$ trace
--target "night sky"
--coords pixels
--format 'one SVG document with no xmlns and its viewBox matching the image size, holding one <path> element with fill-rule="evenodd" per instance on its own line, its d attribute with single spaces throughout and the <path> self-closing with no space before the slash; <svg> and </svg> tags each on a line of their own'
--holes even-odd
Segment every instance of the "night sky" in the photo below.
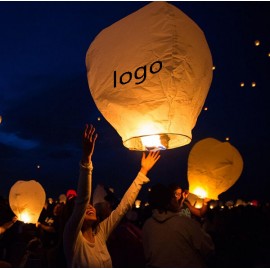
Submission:
<svg viewBox="0 0 270 270">
<path fill-rule="evenodd" d="M 70 188 L 76 189 L 79 172 L 79 162 L 81 155 L 81 136 L 85 123 L 93 123 L 99 135 L 94 154 L 93 188 L 98 184 L 113 187 L 117 196 L 121 197 L 132 181 L 140 168 L 141 152 L 129 150 L 123 146 L 121 138 L 113 127 L 102 117 L 95 104 L 89 91 L 86 73 L 85 58 L 88 47 L 100 31 L 149 3 L 132 1 L 128 2 L 0 2 L 0 117 L 0 195 L 8 197 L 10 188 L 16 181 L 34 179 L 41 183 L 48 197 L 56 198 Z M 144 198 L 149 187 L 158 182 L 177 182 L 187 188 L 187 163 L 189 152 L 195 143 L 209 136 L 224 142 L 228 136 L 230 142 L 240 152 L 244 162 L 243 171 L 238 181 L 227 191 L 220 195 L 221 201 L 234 199 L 269 201 L 270 133 L 269 123 L 270 109 L 270 83 L 270 2 L 213 2 L 184 2 L 171 2 L 197 23 L 204 32 L 211 51 L 215 68 L 212 83 L 205 104 L 208 110 L 202 110 L 192 133 L 193 138 L 190 144 L 182 147 L 161 152 L 161 158 L 149 174 L 151 182 L 143 187 L 138 198 Z M 260 46 L 255 45 L 256 40 L 260 40 Z M 257 83 L 255 87 L 251 87 L 253 82 Z"/>
</svg>

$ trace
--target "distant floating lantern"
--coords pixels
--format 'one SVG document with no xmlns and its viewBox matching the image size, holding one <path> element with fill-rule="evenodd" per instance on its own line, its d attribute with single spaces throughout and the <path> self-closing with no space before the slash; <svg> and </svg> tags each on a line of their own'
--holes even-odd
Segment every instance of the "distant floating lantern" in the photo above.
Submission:
<svg viewBox="0 0 270 270">
<path fill-rule="evenodd" d="M 270 51 L 268 54 L 268 57 L 270 57 Z"/>
<path fill-rule="evenodd" d="M 2 116 L 0 114 L 0 125 L 2 122 Z"/>
<path fill-rule="evenodd" d="M 204 107 L 204 111 L 207 111 L 208 109 L 208 107 Z"/>
<path fill-rule="evenodd" d="M 231 139 L 228 137 L 226 137 L 225 140 L 228 141 Z"/>
<path fill-rule="evenodd" d="M 102 119 L 99 117 L 96 119 L 99 121 Z"/>
<path fill-rule="evenodd" d="M 241 87 L 244 87 L 245 85 L 242 81 L 240 84 Z"/>
<path fill-rule="evenodd" d="M 259 46 L 260 45 L 260 41 L 259 40 L 255 40 L 254 44 L 256 45 L 254 46 Z"/>
<path fill-rule="evenodd" d="M 136 200 L 135 203 L 135 208 L 140 208 L 141 202 L 141 200 Z"/>
<path fill-rule="evenodd" d="M 217 200 L 219 195 L 227 190 L 237 181 L 241 174 L 243 169 L 243 161 L 241 156 L 237 149 L 228 142 L 221 142 L 212 138 L 206 138 L 196 143 L 191 150 L 188 159 L 188 175 L 189 189 L 190 193 L 194 194 L 201 198 L 207 198 Z"/>
<path fill-rule="evenodd" d="M 160 1 L 154 1 L 142 8 L 101 31 L 91 44 L 87 52 L 86 61 L 88 81 L 91 94 L 97 107 L 104 117 L 115 129 L 122 138 L 124 146 L 131 150 L 170 149 L 182 146 L 190 143 L 192 136 L 191 132 L 195 125 L 202 108 L 210 87 L 213 73 L 212 69 L 213 65 L 210 51 L 203 32 L 194 21 L 173 5 Z"/>
<path fill-rule="evenodd" d="M 42 186 L 38 182 L 34 180 L 24 181 L 21 180 L 16 182 L 11 188 L 9 194 L 9 204 L 12 210 L 17 217 L 19 221 L 26 223 L 31 223 L 35 224 L 37 222 L 41 212 L 45 204 L 46 196 L 45 192 Z"/>
<path fill-rule="evenodd" d="M 217 68 L 214 66 L 213 65 L 212 70 L 215 70 Z"/>
<path fill-rule="evenodd" d="M 256 83 L 254 82 L 252 82 L 251 86 L 254 87 L 256 87 Z"/>
</svg>

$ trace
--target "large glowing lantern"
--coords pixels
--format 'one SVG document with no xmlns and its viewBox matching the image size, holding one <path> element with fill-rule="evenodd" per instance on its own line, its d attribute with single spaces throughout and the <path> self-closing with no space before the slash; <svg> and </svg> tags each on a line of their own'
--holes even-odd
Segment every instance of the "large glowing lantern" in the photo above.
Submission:
<svg viewBox="0 0 270 270">
<path fill-rule="evenodd" d="M 37 222 L 43 207 L 44 207 L 46 196 L 45 192 L 43 188 L 37 181 L 33 180 L 26 181 L 20 180 L 15 183 L 11 188 L 9 194 L 9 203 L 12 210 L 19 220 L 25 223 L 31 223 L 35 224 Z"/>
<path fill-rule="evenodd" d="M 222 142 L 212 138 L 206 138 L 196 143 L 191 150 L 188 159 L 188 173 L 189 191 L 199 197 L 217 200 L 219 195 L 227 190 L 237 181 L 241 174 L 243 169 L 243 161 L 241 156 L 237 149 L 228 142 Z"/>
<path fill-rule="evenodd" d="M 86 63 L 89 88 L 96 106 L 106 119 L 116 130 L 122 138 L 124 146 L 132 150 L 169 149 L 179 147 L 190 143 L 192 136 L 191 132 L 202 109 L 212 81 L 212 57 L 204 34 L 195 22 L 173 5 L 160 1 L 156 1 L 149 4 L 101 31 L 90 45 L 86 57 Z"/>
</svg>

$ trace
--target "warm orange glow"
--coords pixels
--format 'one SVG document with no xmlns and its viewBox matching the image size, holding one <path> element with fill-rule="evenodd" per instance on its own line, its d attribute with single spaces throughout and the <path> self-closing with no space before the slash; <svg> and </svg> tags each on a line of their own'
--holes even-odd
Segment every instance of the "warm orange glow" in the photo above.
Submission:
<svg viewBox="0 0 270 270">
<path fill-rule="evenodd" d="M 141 200 L 136 200 L 135 202 L 135 206 L 136 208 L 140 208 L 141 202 Z"/>
<path fill-rule="evenodd" d="M 242 81 L 240 85 L 241 87 L 245 87 L 243 86 L 245 85 Z"/>
<path fill-rule="evenodd" d="M 270 57 L 270 51 L 268 54 L 268 57 Z"/>
<path fill-rule="evenodd" d="M 254 87 L 256 86 L 256 83 L 254 82 L 252 82 L 251 86 Z"/>
<path fill-rule="evenodd" d="M 166 2 L 154 1 L 135 12 L 124 17 L 102 30 L 92 41 L 87 51 L 85 59 L 89 89 L 97 108 L 102 115 L 102 120 L 106 119 L 121 137 L 124 146 L 133 151 L 165 150 L 184 146 L 190 143 L 192 139 L 192 131 L 203 108 L 213 77 L 213 64 L 211 52 L 204 34 L 197 24 L 175 6 Z M 131 34 L 126 38 L 127 27 Z M 184 61 L 175 61 L 175 59 L 184 59 Z M 146 26 L 147 30 L 141 31 Z"/>
<path fill-rule="evenodd" d="M 214 66 L 213 65 L 212 70 L 215 70 L 217 68 Z"/>
<path fill-rule="evenodd" d="M 24 212 L 20 214 L 18 218 L 18 220 L 19 220 L 25 223 L 29 223 L 30 221 L 30 217 L 28 213 L 26 212 Z"/>
<path fill-rule="evenodd" d="M 226 141 L 230 141 L 228 140 L 231 138 L 227 137 L 225 139 Z"/>
<path fill-rule="evenodd" d="M 18 180 L 11 188 L 9 194 L 9 204 L 12 211 L 17 216 L 19 221 L 26 223 L 30 223 L 35 224 L 38 220 L 41 212 L 44 206 L 46 199 L 46 194 L 43 188 L 37 181 L 33 180 Z"/>
<path fill-rule="evenodd" d="M 201 199 L 200 201 L 198 200 L 197 199 L 195 206 L 195 208 L 200 209 L 203 207 L 203 203 Z"/>
<path fill-rule="evenodd" d="M 168 137 L 167 139 L 165 135 L 150 135 L 152 136 L 147 136 L 141 137 L 142 144 L 144 145 L 147 150 L 163 150 L 167 149 L 168 145 Z"/>
<path fill-rule="evenodd" d="M 208 109 L 208 107 L 205 107 L 204 110 L 207 111 Z"/>
<path fill-rule="evenodd" d="M 191 192 L 196 195 L 200 198 L 206 198 L 207 196 L 207 192 L 202 187 L 198 187 L 194 189 L 195 190 Z"/>
<path fill-rule="evenodd" d="M 235 147 L 234 147 L 227 141 L 221 142 L 213 138 L 206 138 L 196 143 L 193 147 L 189 154 L 188 161 L 188 175 L 189 191 L 197 196 L 201 198 L 208 198 L 214 200 L 218 200 L 218 195 L 227 190 L 237 181 L 243 170 L 243 161 L 240 154 Z"/>
<path fill-rule="evenodd" d="M 96 119 L 99 121 L 102 119 L 99 117 Z"/>
<path fill-rule="evenodd" d="M 260 45 L 260 41 L 258 40 L 257 40 L 253 43 L 255 43 L 255 46 L 259 46 Z"/>
</svg>

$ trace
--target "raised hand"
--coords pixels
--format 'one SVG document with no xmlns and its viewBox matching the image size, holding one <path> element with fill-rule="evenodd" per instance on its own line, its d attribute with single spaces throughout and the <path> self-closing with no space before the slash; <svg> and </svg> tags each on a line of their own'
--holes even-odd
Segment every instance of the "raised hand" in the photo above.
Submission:
<svg viewBox="0 0 270 270">
<path fill-rule="evenodd" d="M 95 129 L 92 124 L 90 125 L 86 124 L 86 126 L 83 134 L 82 145 L 83 150 L 82 157 L 82 163 L 85 164 L 83 163 L 89 164 L 91 161 L 92 156 L 94 151 L 95 143 L 97 138 L 97 134 L 95 134 Z"/>
<path fill-rule="evenodd" d="M 141 163 L 141 168 L 140 172 L 144 174 L 145 175 L 147 175 L 148 171 L 153 167 L 160 157 L 159 151 L 150 151 L 147 157 L 144 151 L 142 156 Z"/>
</svg>

